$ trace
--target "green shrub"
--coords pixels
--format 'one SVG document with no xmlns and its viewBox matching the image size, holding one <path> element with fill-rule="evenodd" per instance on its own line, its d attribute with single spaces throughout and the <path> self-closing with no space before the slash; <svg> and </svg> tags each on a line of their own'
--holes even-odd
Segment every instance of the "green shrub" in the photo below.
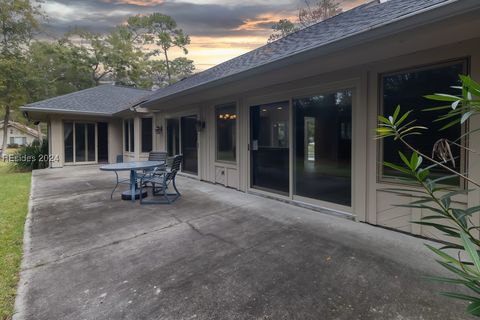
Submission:
<svg viewBox="0 0 480 320">
<path fill-rule="evenodd" d="M 43 169 L 49 167 L 48 145 L 48 141 L 44 139 L 41 143 L 39 140 L 34 140 L 32 144 L 23 146 L 17 151 L 13 154 L 10 161 L 13 165 L 14 169 L 20 171 L 28 171 L 38 169 Z"/>
</svg>

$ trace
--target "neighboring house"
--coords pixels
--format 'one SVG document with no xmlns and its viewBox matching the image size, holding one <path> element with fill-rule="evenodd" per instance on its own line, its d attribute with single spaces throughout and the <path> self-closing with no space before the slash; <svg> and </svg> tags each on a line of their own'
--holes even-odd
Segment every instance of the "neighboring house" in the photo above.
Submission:
<svg viewBox="0 0 480 320">
<path fill-rule="evenodd" d="M 44 139 L 44 134 L 42 134 L 36 130 L 29 127 L 20 123 L 12 121 L 9 121 L 7 129 L 7 144 L 11 146 L 15 145 L 18 146 L 29 145 L 35 140 L 40 138 Z M 0 121 L 0 143 L 3 141 L 4 127 L 4 121 Z M 2 146 L 0 144 L 0 150 Z"/>
<path fill-rule="evenodd" d="M 415 109 L 418 122 L 435 127 L 435 114 L 418 111 L 430 103 L 421 97 L 434 92 L 452 92 L 451 86 L 457 84 L 459 72 L 480 78 L 480 0 L 390 0 L 365 4 L 214 67 L 154 93 L 140 107 L 132 108 L 137 103 L 133 100 L 122 107 L 115 101 L 109 101 L 116 112 L 86 109 L 83 104 L 66 109 L 53 99 L 23 107 L 31 119 L 47 121 L 51 129 L 52 153 L 60 155 L 60 163 L 52 163 L 52 167 L 85 162 L 72 160 L 72 142 L 71 129 L 73 125 L 109 123 L 109 139 L 110 163 L 119 152 L 131 159 L 144 159 L 150 149 L 184 154 L 183 173 L 199 179 L 224 185 L 236 189 L 311 206 L 353 217 L 360 221 L 430 237 L 437 236 L 431 228 L 410 223 L 427 213 L 419 210 L 391 206 L 406 200 L 381 190 L 402 183 L 396 174 L 381 167 L 382 160 L 396 162 L 396 145 L 389 141 L 381 142 L 374 140 L 378 114 L 391 114 L 398 103 L 406 110 Z M 458 163 L 459 168 L 480 179 L 480 167 L 471 154 L 462 153 Z M 479 205 L 480 193 L 476 190 L 455 199 L 459 206 Z M 439 138 L 438 134 L 430 133 L 423 138 L 416 139 L 415 143 L 429 153 L 431 142 Z M 441 134 L 458 137 L 464 128 L 454 127 Z M 470 148 L 480 150 L 480 138 L 468 142 Z M 469 126 L 480 127 L 480 118 L 471 118 Z M 448 183 L 467 189 L 459 180 L 453 180 Z M 100 162 L 100 158 L 92 156 L 91 163 Z M 480 217 L 476 215 L 474 223 L 480 225 Z"/>
</svg>

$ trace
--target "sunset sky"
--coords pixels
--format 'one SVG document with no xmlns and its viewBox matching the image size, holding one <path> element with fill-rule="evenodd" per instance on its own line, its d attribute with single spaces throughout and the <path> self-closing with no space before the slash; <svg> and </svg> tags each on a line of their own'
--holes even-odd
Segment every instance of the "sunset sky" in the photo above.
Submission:
<svg viewBox="0 0 480 320">
<path fill-rule="evenodd" d="M 114 26 L 123 22 L 131 15 L 159 12 L 172 16 L 183 30 L 191 36 L 188 58 L 193 59 L 198 70 L 203 70 L 265 44 L 270 33 L 272 24 L 282 18 L 289 18 L 295 20 L 299 7 L 303 5 L 305 0 L 79 0 L 75 1 L 67 0 L 47 0 L 41 5 L 48 16 L 48 25 L 47 32 L 53 35 L 58 35 L 77 27 L 101 33 L 107 31 Z M 366 0 L 345 0 L 339 1 L 344 11 L 368 1 Z"/>
</svg>

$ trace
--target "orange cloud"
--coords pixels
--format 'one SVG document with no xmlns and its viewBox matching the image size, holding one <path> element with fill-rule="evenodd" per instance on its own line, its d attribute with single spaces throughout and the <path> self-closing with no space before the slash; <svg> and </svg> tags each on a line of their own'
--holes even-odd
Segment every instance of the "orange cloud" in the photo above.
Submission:
<svg viewBox="0 0 480 320">
<path fill-rule="evenodd" d="M 275 13 L 266 13 L 255 16 L 257 17 L 250 19 L 244 20 L 242 25 L 233 30 L 240 31 L 256 31 L 270 29 L 264 26 L 275 23 L 282 19 L 288 19 L 293 21 L 297 18 L 296 14 L 288 13 L 289 14 Z"/>
</svg>

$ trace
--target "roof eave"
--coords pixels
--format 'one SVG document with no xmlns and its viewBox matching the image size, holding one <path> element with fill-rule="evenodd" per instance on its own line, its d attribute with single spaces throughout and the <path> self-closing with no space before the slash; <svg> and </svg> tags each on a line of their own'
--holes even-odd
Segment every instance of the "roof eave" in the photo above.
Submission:
<svg viewBox="0 0 480 320">
<path fill-rule="evenodd" d="M 23 106 L 19 108 L 21 111 L 32 112 L 36 112 L 50 114 L 59 114 L 80 115 L 88 115 L 95 116 L 112 117 L 113 113 L 98 112 L 88 111 L 76 111 L 72 110 L 58 109 L 49 108 L 47 109 Z"/>
</svg>

